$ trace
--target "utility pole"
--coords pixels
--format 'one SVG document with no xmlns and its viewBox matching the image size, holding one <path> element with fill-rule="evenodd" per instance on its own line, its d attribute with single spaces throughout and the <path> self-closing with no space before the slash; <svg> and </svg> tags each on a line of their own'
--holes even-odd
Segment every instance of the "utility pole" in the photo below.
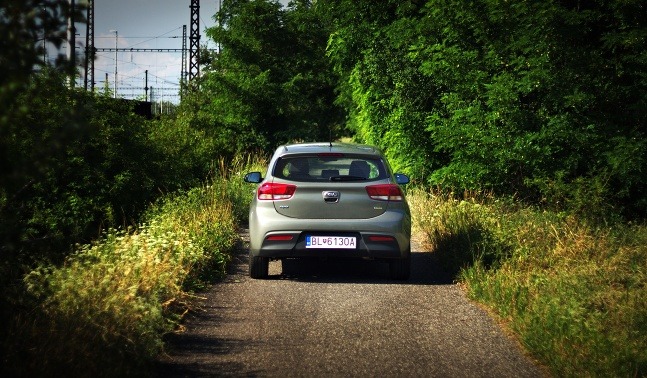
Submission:
<svg viewBox="0 0 647 378">
<path fill-rule="evenodd" d="M 76 74 L 75 43 L 76 45 L 75 38 L 76 35 L 74 15 L 75 11 L 75 0 L 69 0 L 69 10 L 68 21 L 67 36 L 68 44 L 67 57 L 68 63 L 73 70 L 69 79 L 69 85 L 72 89 L 75 86 Z"/>
<path fill-rule="evenodd" d="M 145 92 L 145 101 L 148 102 L 148 88 L 149 90 L 148 83 L 148 70 L 145 70 L 145 88 L 144 86 Z"/>
<path fill-rule="evenodd" d="M 46 46 L 47 32 L 46 28 L 45 23 L 43 23 L 42 28 L 43 34 L 42 39 L 43 65 L 48 65 L 47 58 L 47 50 Z M 43 6 L 42 11 L 42 18 L 45 19 L 47 18 L 46 10 Z"/>
<path fill-rule="evenodd" d="M 118 31 L 116 30 L 110 30 L 110 32 L 114 32 L 115 34 L 115 62 L 114 83 L 114 97 L 116 100 L 117 96 L 118 72 L 117 73 L 118 67 Z"/>
</svg>

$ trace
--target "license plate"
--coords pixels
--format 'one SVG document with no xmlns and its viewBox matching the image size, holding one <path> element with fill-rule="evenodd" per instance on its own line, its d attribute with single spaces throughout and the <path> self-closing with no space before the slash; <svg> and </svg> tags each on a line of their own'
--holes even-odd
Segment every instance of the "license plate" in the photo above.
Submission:
<svg viewBox="0 0 647 378">
<path fill-rule="evenodd" d="M 306 236 L 306 248 L 334 249 L 357 249 L 357 241 L 356 237 L 325 236 Z"/>
</svg>

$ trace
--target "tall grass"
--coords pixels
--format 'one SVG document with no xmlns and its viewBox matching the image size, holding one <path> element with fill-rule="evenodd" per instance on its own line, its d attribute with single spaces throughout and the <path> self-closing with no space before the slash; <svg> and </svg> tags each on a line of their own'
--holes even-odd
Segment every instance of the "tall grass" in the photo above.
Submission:
<svg viewBox="0 0 647 378">
<path fill-rule="evenodd" d="M 464 283 L 470 296 L 492 308 L 517 334 L 528 350 L 558 376 L 647 376 L 647 228 L 643 225 L 616 225 L 598 228 L 569 216 L 536 210 L 486 196 L 453 196 L 417 191 L 409 195 L 416 228 L 421 232 L 432 250 L 439 254 L 446 268 L 455 271 L 457 279 Z"/>
<path fill-rule="evenodd" d="M 227 181 L 227 185 L 225 189 L 227 197 L 232 206 L 235 218 L 242 224 L 247 223 L 248 218 L 249 206 L 255 193 L 255 188 L 254 186 L 244 182 L 244 175 L 249 172 L 258 171 L 265 175 L 268 163 L 268 158 L 259 152 L 246 155 L 239 155 L 231 161 L 220 160 L 216 169 L 215 169 L 217 176 L 222 178 Z"/>
<path fill-rule="evenodd" d="M 96 375 L 105 376 L 138 375 L 150 360 L 163 350 L 163 335 L 175 329 L 180 319 L 195 301 L 194 292 L 223 275 L 230 255 L 238 240 L 237 227 L 241 216 L 245 216 L 251 193 L 242 193 L 242 173 L 254 167 L 251 158 L 230 162 L 220 162 L 217 172 L 207 185 L 169 196 L 150 207 L 141 225 L 127 230 L 110 230 L 93 244 L 79 245 L 62 266 L 41 266 L 25 277 L 24 281 L 32 308 L 30 312 L 17 314 L 11 329 L 13 338 L 7 358 L 10 363 L 2 368 L 11 375 L 47 375 L 54 371 L 86 376 Z"/>
</svg>

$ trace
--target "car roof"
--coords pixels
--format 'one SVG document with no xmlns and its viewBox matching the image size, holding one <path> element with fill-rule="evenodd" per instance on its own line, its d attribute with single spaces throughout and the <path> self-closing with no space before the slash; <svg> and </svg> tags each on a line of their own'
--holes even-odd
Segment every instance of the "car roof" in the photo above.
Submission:
<svg viewBox="0 0 647 378">
<path fill-rule="evenodd" d="M 348 143 L 331 142 L 327 142 L 323 143 L 303 143 L 283 145 L 278 148 L 276 152 L 282 156 L 294 154 L 311 153 L 332 153 L 355 154 L 364 154 L 368 155 L 381 156 L 382 152 L 377 147 L 368 145 Z"/>
</svg>

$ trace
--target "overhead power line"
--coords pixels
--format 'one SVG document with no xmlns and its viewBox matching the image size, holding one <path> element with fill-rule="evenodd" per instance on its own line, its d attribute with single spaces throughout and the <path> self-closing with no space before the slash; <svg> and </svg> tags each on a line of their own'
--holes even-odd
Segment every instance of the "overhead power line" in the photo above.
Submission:
<svg viewBox="0 0 647 378">
<path fill-rule="evenodd" d="M 148 89 L 153 88 L 157 91 L 173 91 L 177 92 L 179 88 L 175 87 L 160 87 L 150 86 Z M 122 90 L 126 91 L 133 90 L 145 90 L 146 88 L 147 87 L 142 87 L 124 86 L 120 86 L 119 89 Z M 102 81 L 98 82 L 101 83 L 101 82 Z"/>
<path fill-rule="evenodd" d="M 99 48 L 95 47 L 94 22 L 95 17 L 94 6 L 94 0 L 86 0 L 88 5 L 87 17 L 86 50 L 85 48 L 86 60 L 85 85 L 86 89 L 93 90 L 96 82 L 95 77 L 95 67 L 94 62 L 97 52 L 114 52 L 115 73 L 114 76 L 115 81 L 114 88 L 115 96 L 118 92 L 117 75 L 118 52 L 146 52 L 171 53 L 178 52 L 183 53 L 180 74 L 181 82 L 183 82 L 188 78 L 189 82 L 198 77 L 199 77 L 200 32 L 199 27 L 200 13 L 199 15 L 200 0 L 190 0 L 190 30 L 188 54 L 188 60 L 186 56 L 187 51 L 186 44 L 187 37 L 186 32 L 186 24 L 182 28 L 182 48 L 138 48 L 134 47 L 120 48 L 117 45 L 117 33 L 115 30 L 115 48 Z M 181 28 L 176 28 L 161 35 L 136 43 L 135 46 L 160 38 L 180 38 L 177 36 L 171 36 L 167 35 L 176 31 Z M 204 49 L 204 50 L 218 52 L 218 49 Z M 75 0 L 70 0 L 73 7 L 74 1 Z M 147 37 L 136 37 L 139 38 L 149 38 Z"/>
<path fill-rule="evenodd" d="M 180 48 L 122 48 L 95 48 L 95 52 L 116 52 L 114 51 L 121 52 L 181 52 L 184 50 Z M 209 51 L 217 51 L 217 49 L 202 49 Z"/>
<path fill-rule="evenodd" d="M 95 48 L 95 52 L 151 52 L 182 52 L 182 48 Z"/>
</svg>

